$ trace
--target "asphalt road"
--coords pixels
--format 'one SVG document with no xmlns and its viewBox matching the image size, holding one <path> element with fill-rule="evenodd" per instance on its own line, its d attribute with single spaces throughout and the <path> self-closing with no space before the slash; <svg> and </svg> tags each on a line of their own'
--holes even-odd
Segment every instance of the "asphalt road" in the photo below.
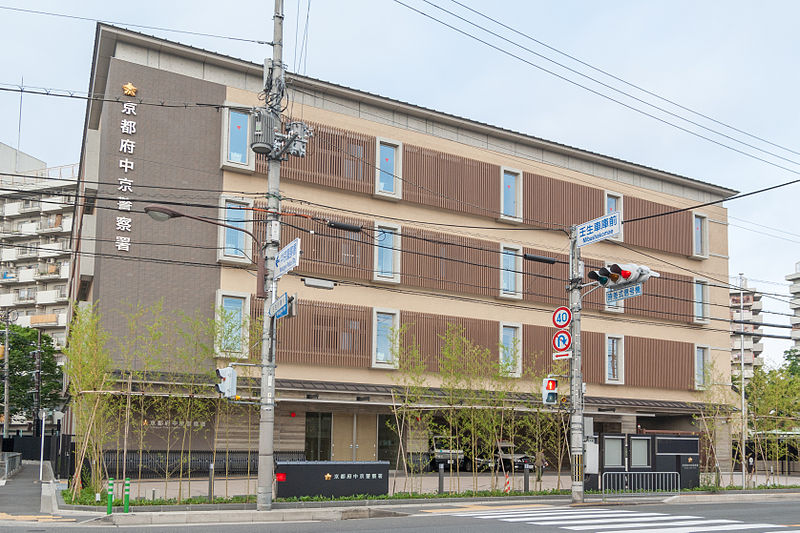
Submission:
<svg viewBox="0 0 800 533">
<path fill-rule="evenodd" d="M 126 531 L 132 532 L 165 533 L 169 532 L 216 533 L 221 531 L 233 533 L 267 532 L 298 533 L 358 532 L 362 533 L 395 532 L 413 533 L 432 532 L 443 533 L 498 532 L 623 533 L 674 533 L 696 531 L 745 531 L 749 532 L 800 531 L 800 500 L 774 500 L 718 504 L 660 504 L 575 507 L 544 505 L 470 505 L 447 507 L 406 507 L 394 509 L 410 513 L 403 517 L 325 522 L 209 525 L 175 526 L 112 527 L 91 525 L 86 516 L 77 516 L 77 522 L 40 522 L 0 521 L 0 531 L 18 533 L 87 531 L 100 533 Z"/>
</svg>

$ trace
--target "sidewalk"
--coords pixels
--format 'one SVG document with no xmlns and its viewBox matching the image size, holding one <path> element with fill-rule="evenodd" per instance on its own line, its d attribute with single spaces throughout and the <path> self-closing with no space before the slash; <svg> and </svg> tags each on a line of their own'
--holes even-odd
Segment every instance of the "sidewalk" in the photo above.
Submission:
<svg viewBox="0 0 800 533">
<path fill-rule="evenodd" d="M 12 515 L 40 515 L 42 486 L 39 481 L 39 462 L 24 461 L 21 469 L 13 476 L 6 481 L 5 485 L 0 487 L 0 513 Z"/>
</svg>

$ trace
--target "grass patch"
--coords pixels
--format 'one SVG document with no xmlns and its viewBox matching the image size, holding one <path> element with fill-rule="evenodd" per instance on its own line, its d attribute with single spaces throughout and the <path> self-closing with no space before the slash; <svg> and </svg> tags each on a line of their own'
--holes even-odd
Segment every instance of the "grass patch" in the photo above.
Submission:
<svg viewBox="0 0 800 533">
<path fill-rule="evenodd" d="M 312 502 L 335 501 L 384 500 L 396 500 L 425 499 L 491 497 L 570 495 L 569 489 L 551 490 L 526 492 L 516 491 L 505 493 L 501 490 L 488 491 L 466 491 L 458 493 L 415 493 L 401 492 L 390 495 L 367 495 L 363 494 L 341 497 L 309 496 L 286 498 L 276 498 L 274 502 Z M 190 498 L 185 498 L 180 502 L 175 499 L 130 499 L 129 506 L 157 506 L 209 504 L 208 498 L 202 495 Z M 62 490 L 62 496 L 66 504 L 75 505 L 84 505 L 105 507 L 107 505 L 106 494 L 101 494 L 101 502 L 96 502 L 94 493 L 83 491 L 73 500 L 71 490 Z M 246 496 L 242 495 L 227 498 L 219 497 L 214 499 L 213 504 L 248 503 L 255 503 L 255 495 Z M 116 507 L 123 506 L 123 500 L 117 497 L 111 504 Z"/>
</svg>

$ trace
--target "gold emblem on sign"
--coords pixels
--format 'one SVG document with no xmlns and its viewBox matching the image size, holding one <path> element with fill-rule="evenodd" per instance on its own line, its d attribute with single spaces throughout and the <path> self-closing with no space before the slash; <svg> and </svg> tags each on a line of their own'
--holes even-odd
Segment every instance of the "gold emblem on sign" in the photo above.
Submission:
<svg viewBox="0 0 800 533">
<path fill-rule="evenodd" d="M 331 480 L 331 476 L 332 477 L 330 473 L 326 473 L 324 477 L 326 481 L 329 480 Z"/>
<path fill-rule="evenodd" d="M 124 96 L 132 96 L 132 97 L 136 96 L 137 88 L 130 82 L 128 82 L 128 83 L 122 86 Z"/>
</svg>

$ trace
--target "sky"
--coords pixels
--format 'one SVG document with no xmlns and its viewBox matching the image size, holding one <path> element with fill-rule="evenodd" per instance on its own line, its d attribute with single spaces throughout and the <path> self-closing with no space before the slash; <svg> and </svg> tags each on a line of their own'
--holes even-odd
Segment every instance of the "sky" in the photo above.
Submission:
<svg viewBox="0 0 800 533">
<path fill-rule="evenodd" d="M 393 0 L 286 0 L 284 61 L 290 71 L 472 119 L 745 192 L 800 178 L 800 146 L 794 143 L 800 132 L 799 70 L 795 68 L 800 42 L 795 36 L 800 4 L 792 1 L 751 2 L 727 0 L 697 2 L 681 0 L 621 1 L 457 0 L 521 33 L 503 28 L 449 0 L 401 0 L 405 4 L 461 29 L 461 34 Z M 0 0 L 0 90 L 22 86 L 87 91 L 97 20 L 258 63 L 272 55 L 270 46 L 226 38 L 198 36 L 137 27 L 132 24 L 271 42 L 273 2 L 185 0 L 115 3 L 91 0 L 75 2 Z M 727 203 L 729 219 L 729 268 L 732 282 L 743 272 L 750 287 L 785 297 L 763 297 L 765 311 L 789 314 L 787 275 L 800 259 L 800 230 L 794 222 L 800 183 Z M 86 101 L 25 94 L 20 105 L 20 93 L 0 91 L 0 141 L 56 166 L 79 161 Z M 538 53 L 715 131 L 710 131 L 638 102 L 560 67 L 532 52 Z M 711 121 L 649 95 L 561 55 L 552 48 L 717 121 Z M 791 341 L 764 339 L 767 364 L 777 365 Z M 433 7 L 439 6 L 506 37 L 506 42 Z M 59 13 L 91 20 L 18 12 L 8 7 Z M 764 323 L 789 324 L 789 316 L 764 313 Z M 469 37 L 471 35 L 510 52 L 514 57 Z M 788 335 L 789 330 L 764 328 L 767 334 Z M 607 94 L 624 105 L 598 95 Z M 686 129 L 713 140 L 701 139 Z M 558 78 L 544 68 L 574 82 Z"/>
</svg>

